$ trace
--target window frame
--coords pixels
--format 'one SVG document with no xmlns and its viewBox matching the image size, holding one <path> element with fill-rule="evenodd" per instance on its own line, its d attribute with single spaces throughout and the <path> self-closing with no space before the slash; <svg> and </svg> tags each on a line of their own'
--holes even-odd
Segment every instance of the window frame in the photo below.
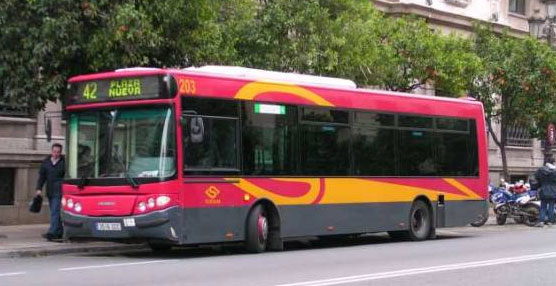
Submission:
<svg viewBox="0 0 556 286">
<path fill-rule="evenodd" d="M 510 0 L 508 2 L 508 12 L 511 13 L 512 13 L 525 16 L 526 14 L 526 0 Z M 516 4 L 512 5 L 512 1 Z"/>
</svg>

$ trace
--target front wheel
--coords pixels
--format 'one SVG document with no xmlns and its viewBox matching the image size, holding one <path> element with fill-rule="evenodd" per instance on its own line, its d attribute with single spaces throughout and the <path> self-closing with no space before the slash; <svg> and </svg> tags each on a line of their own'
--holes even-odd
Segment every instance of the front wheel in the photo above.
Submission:
<svg viewBox="0 0 556 286">
<path fill-rule="evenodd" d="M 246 247 L 249 252 L 256 253 L 260 253 L 265 251 L 267 246 L 268 238 L 268 221 L 266 213 L 262 205 L 258 205 L 253 208 L 248 217 L 247 222 L 246 243 Z"/>
<path fill-rule="evenodd" d="M 540 211 L 539 210 L 539 206 L 535 204 L 531 204 L 523 208 L 523 210 L 527 213 L 527 216 L 523 216 L 524 218 L 524 223 L 528 226 L 534 226 L 538 224 L 539 222 L 539 215 Z"/>
<path fill-rule="evenodd" d="M 431 233 L 432 229 L 432 217 L 431 212 L 427 205 L 421 200 L 418 200 L 413 203 L 410 213 L 409 229 L 408 233 L 411 240 L 416 241 L 421 241 L 427 239 Z"/>
<path fill-rule="evenodd" d="M 506 223 L 507 215 L 505 214 L 498 214 L 500 215 L 496 215 L 496 223 L 499 225 L 504 225 Z"/>
</svg>

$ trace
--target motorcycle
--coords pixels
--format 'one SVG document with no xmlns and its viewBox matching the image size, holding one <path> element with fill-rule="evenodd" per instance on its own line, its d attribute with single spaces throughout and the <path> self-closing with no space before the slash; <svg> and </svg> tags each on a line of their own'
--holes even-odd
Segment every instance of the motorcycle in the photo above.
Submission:
<svg viewBox="0 0 556 286">
<path fill-rule="evenodd" d="M 493 207 L 493 210 L 496 216 L 496 221 L 498 225 L 504 225 L 508 217 L 513 218 L 518 223 L 523 223 L 529 226 L 535 226 L 539 221 L 539 216 L 540 202 L 536 198 L 536 191 L 527 190 L 517 193 L 510 190 L 512 187 L 507 188 L 501 187 L 493 190 L 490 196 L 491 203 Z"/>
</svg>

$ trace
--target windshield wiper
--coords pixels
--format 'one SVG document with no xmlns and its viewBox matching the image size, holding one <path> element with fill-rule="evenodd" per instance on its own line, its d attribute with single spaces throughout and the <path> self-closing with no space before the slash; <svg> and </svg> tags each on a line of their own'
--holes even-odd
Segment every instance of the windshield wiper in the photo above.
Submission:
<svg viewBox="0 0 556 286">
<path fill-rule="evenodd" d="M 79 189 L 83 189 L 88 183 L 89 182 L 88 178 L 86 174 L 83 174 L 80 179 L 79 184 L 78 182 L 78 187 Z"/>
<path fill-rule="evenodd" d="M 130 184 L 132 187 L 132 188 L 136 189 L 140 186 L 139 185 L 133 178 L 129 173 L 127 169 L 125 170 L 123 171 L 125 171 L 125 175 L 126 179 Z"/>
</svg>

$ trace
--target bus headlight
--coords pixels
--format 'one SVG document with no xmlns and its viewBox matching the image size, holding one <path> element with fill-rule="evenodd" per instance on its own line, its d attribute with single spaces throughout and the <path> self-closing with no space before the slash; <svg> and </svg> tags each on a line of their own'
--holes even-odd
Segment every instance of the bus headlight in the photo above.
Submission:
<svg viewBox="0 0 556 286">
<path fill-rule="evenodd" d="M 76 203 L 75 204 L 74 208 L 75 212 L 81 213 L 80 212 L 82 211 L 82 207 L 80 203 L 78 202 Z"/>
<path fill-rule="evenodd" d="M 73 209 L 74 205 L 74 203 L 72 199 L 71 198 L 67 200 L 67 206 L 69 209 Z"/>
<path fill-rule="evenodd" d="M 158 196 L 156 200 L 156 204 L 159 208 L 160 207 L 167 205 L 170 201 L 171 200 L 170 197 L 166 196 Z"/>
<path fill-rule="evenodd" d="M 151 197 L 151 198 L 148 199 L 147 203 L 147 207 L 150 208 L 154 208 L 155 206 L 155 199 Z"/>
<path fill-rule="evenodd" d="M 65 207 L 67 203 L 67 201 L 65 197 L 63 197 L 61 201 L 62 206 Z"/>
<path fill-rule="evenodd" d="M 139 202 L 138 206 L 138 210 L 141 212 L 147 211 L 146 210 L 146 204 L 143 202 Z"/>
</svg>

